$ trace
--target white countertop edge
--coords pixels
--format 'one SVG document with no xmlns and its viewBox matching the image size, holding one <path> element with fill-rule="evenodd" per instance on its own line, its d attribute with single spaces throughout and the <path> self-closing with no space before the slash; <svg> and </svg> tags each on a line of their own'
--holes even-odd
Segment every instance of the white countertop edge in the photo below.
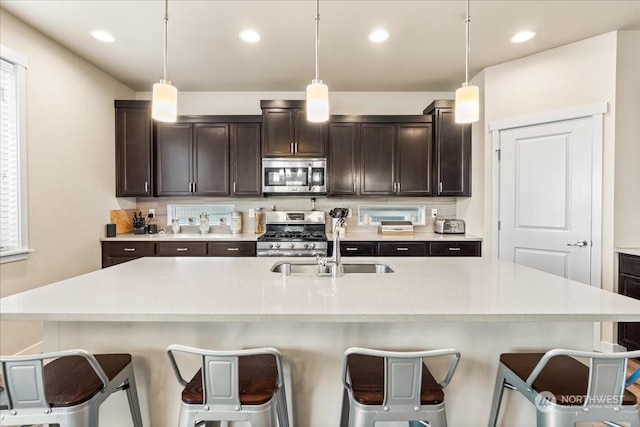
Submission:
<svg viewBox="0 0 640 427">
<path fill-rule="evenodd" d="M 616 252 L 623 254 L 631 255 L 636 256 L 640 256 L 640 248 L 636 248 L 638 247 L 634 248 L 616 248 Z"/>
<path fill-rule="evenodd" d="M 265 322 L 272 323 L 286 322 L 309 323 L 414 323 L 426 322 L 441 323 L 462 323 L 475 322 L 490 323 L 517 322 L 521 323 L 534 322 L 554 323 L 559 322 L 594 322 L 593 314 L 588 313 L 580 314 L 557 313 L 553 314 L 534 313 L 526 314 L 519 313 L 489 314 L 476 313 L 399 315 L 395 314 L 317 314 L 313 315 L 291 314 L 169 314 L 115 315 L 111 316 L 86 314 L 17 314 L 13 313 L 9 314 L 0 313 L 0 320 L 7 321 L 79 322 L 96 322 L 105 323 L 134 322 L 138 323 L 145 322 L 151 323 L 162 322 L 201 323 L 228 323 L 232 322 L 251 323 Z M 598 315 L 598 322 L 640 322 L 640 314 L 634 313 Z"/>
</svg>

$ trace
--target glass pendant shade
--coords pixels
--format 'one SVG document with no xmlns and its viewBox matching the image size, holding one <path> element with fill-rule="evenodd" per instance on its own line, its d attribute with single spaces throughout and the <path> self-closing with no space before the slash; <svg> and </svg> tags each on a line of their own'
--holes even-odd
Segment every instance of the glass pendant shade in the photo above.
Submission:
<svg viewBox="0 0 640 427">
<path fill-rule="evenodd" d="M 479 120 L 479 88 L 476 86 L 469 86 L 465 83 L 462 87 L 456 90 L 455 97 L 455 123 L 472 123 Z"/>
<path fill-rule="evenodd" d="M 313 80 L 311 84 L 306 87 L 306 104 L 307 120 L 313 122 L 326 122 L 329 118 L 329 110 L 328 87 L 327 85 L 323 84 L 321 80 Z"/>
<path fill-rule="evenodd" d="M 170 81 L 161 80 L 160 83 L 153 84 L 152 109 L 152 118 L 159 121 L 166 122 L 176 122 L 177 118 L 177 88 L 171 85 Z"/>
</svg>

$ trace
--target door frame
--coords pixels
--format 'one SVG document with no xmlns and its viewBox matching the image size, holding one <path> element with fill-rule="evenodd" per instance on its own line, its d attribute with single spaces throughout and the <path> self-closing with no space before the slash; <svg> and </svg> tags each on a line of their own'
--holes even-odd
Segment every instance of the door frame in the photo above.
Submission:
<svg viewBox="0 0 640 427">
<path fill-rule="evenodd" d="M 498 257 L 499 241 L 499 234 L 498 227 L 500 200 L 500 165 L 499 161 L 500 149 L 500 132 L 509 129 L 582 118 L 591 118 L 593 126 L 592 143 L 592 153 L 591 242 L 590 250 L 591 258 L 590 285 L 597 288 L 602 288 L 602 168 L 604 135 L 603 130 L 604 115 L 608 110 L 608 104 L 605 102 L 543 113 L 495 121 L 489 124 L 489 130 L 491 134 L 492 164 L 492 245 L 491 252 L 494 257 Z"/>
</svg>

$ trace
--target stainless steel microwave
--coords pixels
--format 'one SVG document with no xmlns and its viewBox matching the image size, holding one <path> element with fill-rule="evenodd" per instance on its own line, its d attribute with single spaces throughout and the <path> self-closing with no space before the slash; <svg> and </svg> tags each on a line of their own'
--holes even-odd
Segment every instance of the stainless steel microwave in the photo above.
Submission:
<svg viewBox="0 0 640 427">
<path fill-rule="evenodd" d="M 262 162 L 263 182 L 263 194 L 293 195 L 298 194 L 304 195 L 309 194 L 326 194 L 327 190 L 327 182 L 326 159 L 322 158 L 263 158 Z"/>
</svg>

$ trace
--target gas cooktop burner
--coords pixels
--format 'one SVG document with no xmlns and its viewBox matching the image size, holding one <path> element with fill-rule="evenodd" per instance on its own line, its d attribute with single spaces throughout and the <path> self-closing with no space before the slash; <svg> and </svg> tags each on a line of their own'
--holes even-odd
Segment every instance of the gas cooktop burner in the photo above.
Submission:
<svg viewBox="0 0 640 427">
<path fill-rule="evenodd" d="M 321 232 L 301 232 L 279 231 L 268 231 L 257 239 L 259 241 L 323 241 L 327 240 L 325 233 Z"/>
</svg>

